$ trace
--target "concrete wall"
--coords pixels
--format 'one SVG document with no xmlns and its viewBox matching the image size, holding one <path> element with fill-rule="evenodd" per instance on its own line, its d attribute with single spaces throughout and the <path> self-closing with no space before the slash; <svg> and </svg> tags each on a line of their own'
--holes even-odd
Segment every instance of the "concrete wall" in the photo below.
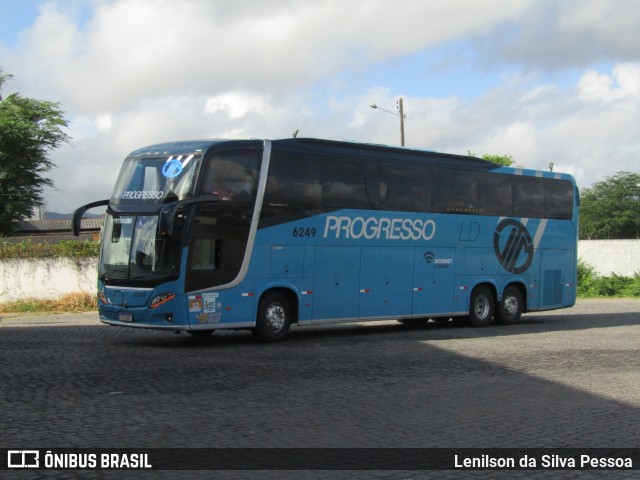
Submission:
<svg viewBox="0 0 640 480">
<path fill-rule="evenodd" d="M 65 293 L 85 291 L 91 293 L 96 292 L 97 266 L 97 258 L 74 259 L 70 258 L 47 258 L 45 259 L 8 259 L 0 260 L 0 303 L 31 297 L 46 299 L 54 299 Z M 640 240 L 594 240 L 592 241 L 580 241 L 578 247 L 578 257 L 596 269 L 600 275 L 609 276 L 612 272 L 624 276 L 633 276 L 635 272 L 640 273 Z"/>
<path fill-rule="evenodd" d="M 610 276 L 612 272 L 624 276 L 631 277 L 636 273 L 640 273 L 640 240 L 580 240 L 578 247 L 578 256 L 585 262 L 595 268 L 596 272 L 603 276 Z"/>
<path fill-rule="evenodd" d="M 12 301 L 30 297 L 45 299 L 55 299 L 66 293 L 86 291 L 92 293 L 96 292 L 97 274 L 97 258 L 46 258 L 42 259 L 0 259 L 0 303 Z"/>
</svg>

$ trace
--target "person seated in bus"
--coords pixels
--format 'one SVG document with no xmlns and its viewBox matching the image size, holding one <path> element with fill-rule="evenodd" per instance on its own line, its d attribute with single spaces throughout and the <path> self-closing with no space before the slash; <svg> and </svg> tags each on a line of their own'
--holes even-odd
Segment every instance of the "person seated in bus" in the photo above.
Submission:
<svg viewBox="0 0 640 480">
<path fill-rule="evenodd" d="M 212 195 L 216 196 L 219 200 L 230 201 L 228 200 L 243 201 L 247 201 L 251 199 L 252 195 L 252 183 L 247 181 L 226 182 L 224 185 L 213 185 L 210 189 Z"/>
</svg>

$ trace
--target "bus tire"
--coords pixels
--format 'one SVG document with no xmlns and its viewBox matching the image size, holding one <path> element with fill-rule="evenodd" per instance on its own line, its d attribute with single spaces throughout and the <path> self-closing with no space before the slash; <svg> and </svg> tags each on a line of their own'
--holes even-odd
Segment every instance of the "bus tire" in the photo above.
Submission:
<svg viewBox="0 0 640 480">
<path fill-rule="evenodd" d="M 492 323 L 494 311 L 494 297 L 490 290 L 484 286 L 478 286 L 473 291 L 471 295 L 468 322 L 472 327 L 486 327 Z"/>
<path fill-rule="evenodd" d="M 512 285 L 510 285 L 504 290 L 502 298 L 497 307 L 495 315 L 496 322 L 503 325 L 511 324 L 517 322 L 520 318 L 523 311 L 523 304 L 521 292 L 518 288 Z"/>
<path fill-rule="evenodd" d="M 272 342 L 284 340 L 288 333 L 291 323 L 292 316 L 289 301 L 285 295 L 279 292 L 269 292 L 262 297 L 259 303 L 256 325 L 252 332 L 257 339 L 264 342 Z"/>
</svg>

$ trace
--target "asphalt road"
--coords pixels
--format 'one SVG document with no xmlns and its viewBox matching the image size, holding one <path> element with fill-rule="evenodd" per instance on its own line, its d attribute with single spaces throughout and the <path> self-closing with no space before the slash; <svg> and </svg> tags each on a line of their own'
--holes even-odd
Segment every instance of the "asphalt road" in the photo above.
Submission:
<svg viewBox="0 0 640 480">
<path fill-rule="evenodd" d="M 525 315 L 519 324 L 476 329 L 431 323 L 418 329 L 390 322 L 293 328 L 286 342 L 260 345 L 246 332 L 223 332 L 204 339 L 182 334 L 110 327 L 100 324 L 95 313 L 31 317 L 6 315 L 0 319 L 0 448 L 104 448 L 217 447 L 436 448 L 544 447 L 607 448 L 640 447 L 640 300 L 582 300 L 572 309 Z M 471 472 L 450 471 L 218 472 L 133 472 L 129 478 L 399 478 L 639 478 L 640 471 L 630 472 L 563 471 Z M 124 478 L 126 472 L 10 471 L 10 478 Z"/>
</svg>

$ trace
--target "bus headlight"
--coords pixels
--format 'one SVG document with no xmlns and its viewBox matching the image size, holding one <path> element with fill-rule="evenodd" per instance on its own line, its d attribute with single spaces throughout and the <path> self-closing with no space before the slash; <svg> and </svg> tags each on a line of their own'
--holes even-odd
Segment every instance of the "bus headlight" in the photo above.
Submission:
<svg viewBox="0 0 640 480">
<path fill-rule="evenodd" d="M 164 293 L 153 298 L 151 302 L 150 307 L 152 309 L 158 307 L 158 306 L 163 304 L 174 298 L 176 295 L 172 293 Z"/>
<path fill-rule="evenodd" d="M 98 295 L 97 293 L 98 298 L 102 304 L 106 305 L 109 303 L 104 291 L 98 291 Z"/>
</svg>

